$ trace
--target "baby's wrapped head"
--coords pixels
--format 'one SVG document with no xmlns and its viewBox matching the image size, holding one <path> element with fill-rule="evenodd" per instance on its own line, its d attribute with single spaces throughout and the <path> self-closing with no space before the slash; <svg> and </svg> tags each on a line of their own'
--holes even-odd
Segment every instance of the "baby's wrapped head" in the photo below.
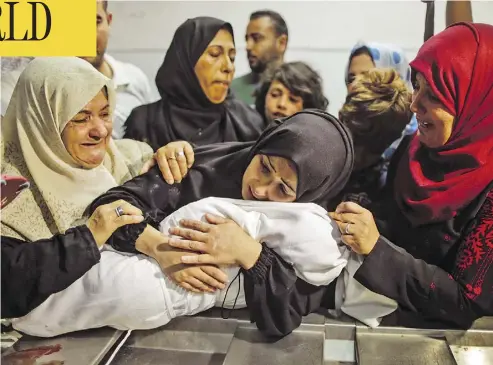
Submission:
<svg viewBox="0 0 493 365">
<path fill-rule="evenodd" d="M 287 262 L 292 264 L 298 277 L 313 285 L 327 285 L 338 277 L 340 273 L 347 263 L 347 257 L 348 249 L 341 243 L 339 230 L 327 215 L 326 211 L 318 205 L 311 203 L 286 203 L 238 200 L 222 198 L 206 198 L 187 205 L 176 211 L 161 222 L 160 231 L 167 234 L 170 228 L 179 226 L 179 221 L 184 218 L 204 221 L 204 216 L 208 213 L 231 219 L 253 238 L 265 244 L 276 252 Z"/>
</svg>

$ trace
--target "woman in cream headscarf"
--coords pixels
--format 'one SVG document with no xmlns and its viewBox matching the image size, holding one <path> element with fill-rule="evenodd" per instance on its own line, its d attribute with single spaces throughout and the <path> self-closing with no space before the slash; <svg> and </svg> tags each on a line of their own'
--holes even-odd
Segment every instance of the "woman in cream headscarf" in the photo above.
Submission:
<svg viewBox="0 0 493 365">
<path fill-rule="evenodd" d="M 12 283 L 16 280 L 23 289 L 29 286 L 20 277 L 36 278 L 43 267 L 41 253 L 51 251 L 43 257 L 55 256 L 53 262 L 59 259 L 60 263 L 52 267 L 69 267 L 66 278 L 60 283 L 51 280 L 42 288 L 44 297 L 69 285 L 99 260 L 98 249 L 119 226 L 132 223 L 141 212 L 126 202 L 106 206 L 99 214 L 87 220 L 84 216 L 85 209 L 94 199 L 107 190 L 125 182 L 157 162 L 164 178 L 171 183 L 181 180 L 185 167 L 193 162 L 193 152 L 190 145 L 185 142 L 174 142 L 160 148 L 153 160 L 151 148 L 144 143 L 131 140 L 120 140 L 116 142 L 111 139 L 112 123 L 111 116 L 115 101 L 114 90 L 111 81 L 85 61 L 74 57 L 62 58 L 36 58 L 26 68 L 20 77 L 5 116 L 2 121 L 2 175 L 24 176 L 31 182 L 31 189 L 27 190 L 7 207 L 2 209 L 1 223 L 2 243 L 14 241 L 37 246 L 35 258 L 29 258 L 25 251 L 22 261 L 18 252 L 13 254 L 17 259 L 15 268 L 9 266 L 8 258 L 2 261 L 2 291 L 5 287 L 4 282 Z M 23 295 L 15 295 L 15 313 L 19 312 L 18 302 Z M 194 276 L 193 269 L 186 268 L 178 272 Z M 160 253 L 156 259 L 160 262 L 171 253 Z M 31 308 L 34 303 L 24 303 L 23 309 Z M 31 280 L 31 287 L 42 287 Z M 41 303 L 41 297 L 36 297 L 36 303 Z M 87 253 L 85 262 L 81 252 Z M 154 241 L 162 236 L 153 236 Z M 52 273 L 51 277 L 61 277 Z"/>
<path fill-rule="evenodd" d="M 20 196 L 2 212 L 2 234 L 31 241 L 50 237 L 54 234 L 64 232 L 78 223 L 90 202 L 102 193 L 135 176 L 145 162 L 152 158 L 152 151 L 148 145 L 135 141 L 121 141 L 120 149 L 111 138 L 111 116 L 115 103 L 114 89 L 110 81 L 86 62 L 77 58 L 36 58 L 26 68 L 20 77 L 2 124 L 2 174 L 26 176 L 33 188 Z"/>
</svg>

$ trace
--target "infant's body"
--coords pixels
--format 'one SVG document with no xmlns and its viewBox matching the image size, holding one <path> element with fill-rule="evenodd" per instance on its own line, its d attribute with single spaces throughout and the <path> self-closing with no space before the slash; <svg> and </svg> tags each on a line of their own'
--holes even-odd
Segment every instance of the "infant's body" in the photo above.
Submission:
<svg viewBox="0 0 493 365">
<path fill-rule="evenodd" d="M 164 274 L 153 259 L 143 255 L 131 255 L 115 251 L 107 246 L 102 252 L 100 262 L 64 291 L 54 294 L 25 317 L 13 320 L 14 328 L 27 334 L 44 337 L 50 337 L 73 331 L 108 326 L 121 330 L 134 329 L 150 329 L 164 325 L 177 316 L 192 315 L 217 306 L 241 308 L 246 306 L 244 291 L 239 279 L 235 280 L 240 268 L 232 266 L 221 268 L 227 273 L 229 281 L 227 288 L 213 293 L 193 293 L 180 287 Z M 286 261 L 292 264 L 298 277 L 313 285 L 326 285 L 340 277 L 336 297 L 350 299 L 344 288 L 354 278 L 339 274 L 348 266 L 348 259 L 353 255 L 340 240 L 340 233 L 323 208 L 312 203 L 280 203 L 236 200 L 220 198 L 206 198 L 183 207 L 161 222 L 160 229 L 165 234 L 183 218 L 201 220 L 207 212 L 229 218 L 240 225 L 250 236 L 274 250 Z M 385 298 L 368 291 L 371 298 L 378 297 Z M 368 290 L 359 288 L 357 295 Z M 353 266 L 360 264 L 354 261 Z"/>
</svg>

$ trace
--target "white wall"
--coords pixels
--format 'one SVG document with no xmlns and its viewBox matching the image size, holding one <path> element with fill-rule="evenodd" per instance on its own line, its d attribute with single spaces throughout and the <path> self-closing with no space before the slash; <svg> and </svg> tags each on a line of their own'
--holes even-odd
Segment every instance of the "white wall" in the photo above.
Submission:
<svg viewBox="0 0 493 365">
<path fill-rule="evenodd" d="M 235 39 L 238 50 L 236 62 L 236 76 L 249 72 L 245 49 L 244 34 L 250 13 L 256 10 L 267 8 L 280 12 L 287 22 L 289 29 L 289 41 L 286 61 L 302 60 L 308 63 L 322 75 L 326 94 L 330 101 L 329 112 L 337 113 L 344 100 L 345 95 L 344 72 L 349 52 L 353 45 L 359 40 L 395 43 L 405 50 L 409 59 L 414 57 L 423 40 L 425 5 L 420 0 L 404 1 L 273 1 L 267 2 L 245 1 L 139 1 L 110 1 L 109 8 L 114 18 L 108 52 L 120 60 L 131 62 L 142 68 L 154 86 L 154 78 L 175 30 L 187 18 L 204 15 L 214 16 L 231 22 L 235 31 Z M 473 1 L 473 21 L 493 24 L 493 1 Z M 435 33 L 445 28 L 445 1 L 436 1 Z"/>
</svg>

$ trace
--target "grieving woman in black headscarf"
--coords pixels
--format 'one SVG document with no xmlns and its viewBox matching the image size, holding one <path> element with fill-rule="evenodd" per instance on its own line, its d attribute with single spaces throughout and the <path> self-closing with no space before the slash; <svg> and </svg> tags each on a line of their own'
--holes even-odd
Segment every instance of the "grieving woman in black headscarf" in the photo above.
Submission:
<svg viewBox="0 0 493 365">
<path fill-rule="evenodd" d="M 326 200 L 338 192 L 348 179 L 353 162 L 352 144 L 348 132 L 338 120 L 320 111 L 301 112 L 270 126 L 256 143 L 228 143 L 222 146 L 205 147 L 197 151 L 197 162 L 181 185 L 174 188 L 164 183 L 160 173 L 151 172 L 143 178 L 111 191 L 107 195 L 135 201 L 145 213 L 165 209 L 152 216 L 163 216 L 174 211 L 159 223 L 159 229 L 171 245 L 173 241 L 185 243 L 185 249 L 196 248 L 175 237 L 184 235 L 200 245 L 201 237 L 210 236 L 205 241 L 210 242 L 227 266 L 221 267 L 228 276 L 228 288 L 210 293 L 193 293 L 188 290 L 192 284 L 178 286 L 151 258 L 106 250 L 102 253 L 100 263 L 69 288 L 52 296 L 44 303 L 26 316 L 15 320 L 14 328 L 28 334 L 38 336 L 54 336 L 73 331 L 108 326 L 122 330 L 149 329 L 162 326 L 178 316 L 192 315 L 215 306 L 232 309 L 247 307 L 253 318 L 260 316 L 263 310 L 258 304 L 261 299 L 265 305 L 276 305 L 284 299 L 285 285 L 279 278 L 284 278 L 286 270 L 291 270 L 309 285 L 325 288 L 336 281 L 347 262 L 347 251 L 340 249 L 340 232 L 323 208 L 314 203 L 325 205 Z M 196 227 L 201 232 L 188 235 L 180 225 Z M 219 197 L 200 199 L 208 194 L 236 199 L 223 199 Z M 158 249 L 165 241 L 154 242 Z M 275 321 L 280 318 L 277 313 L 270 318 Z M 128 233 L 126 239 L 131 241 L 134 235 Z M 209 158 L 204 160 L 203 153 L 209 153 Z M 205 214 L 208 222 L 202 220 Z"/>
<path fill-rule="evenodd" d="M 159 101 L 135 108 L 128 118 L 125 124 L 126 131 L 123 137 L 146 142 L 155 150 L 173 141 L 182 140 L 189 142 L 196 146 L 220 142 L 237 141 L 252 141 L 257 139 L 265 126 L 261 116 L 244 103 L 232 97 L 229 92 L 230 84 L 234 76 L 236 51 L 232 26 L 228 23 L 218 19 L 209 17 L 197 17 L 184 22 L 177 30 L 156 77 L 156 84 L 161 96 Z"/>
<path fill-rule="evenodd" d="M 310 202 L 325 206 L 346 184 L 353 166 L 353 147 L 349 132 L 336 118 L 327 113 L 313 110 L 305 110 L 285 119 L 274 121 L 255 142 L 232 142 L 198 147 L 195 151 L 195 163 L 180 184 L 170 185 L 164 181 L 158 167 L 153 167 L 149 172 L 107 192 L 91 204 L 90 212 L 104 204 L 122 199 L 141 209 L 146 219 L 143 223 L 119 230 L 107 242 L 120 251 L 146 254 L 153 257 L 167 274 L 182 287 L 191 290 L 206 290 L 223 289 L 226 275 L 215 266 L 198 264 L 188 267 L 180 265 L 183 251 L 170 248 L 167 238 L 156 229 L 165 217 L 189 203 L 208 197 L 285 202 Z M 265 247 L 258 247 L 257 254 L 259 265 L 264 265 L 265 259 L 272 263 L 277 257 Z M 264 275 L 270 270 L 258 271 L 255 264 L 252 274 Z M 272 264 L 272 270 L 284 266 Z M 236 226 L 236 233 L 242 233 L 241 227 Z"/>
</svg>

